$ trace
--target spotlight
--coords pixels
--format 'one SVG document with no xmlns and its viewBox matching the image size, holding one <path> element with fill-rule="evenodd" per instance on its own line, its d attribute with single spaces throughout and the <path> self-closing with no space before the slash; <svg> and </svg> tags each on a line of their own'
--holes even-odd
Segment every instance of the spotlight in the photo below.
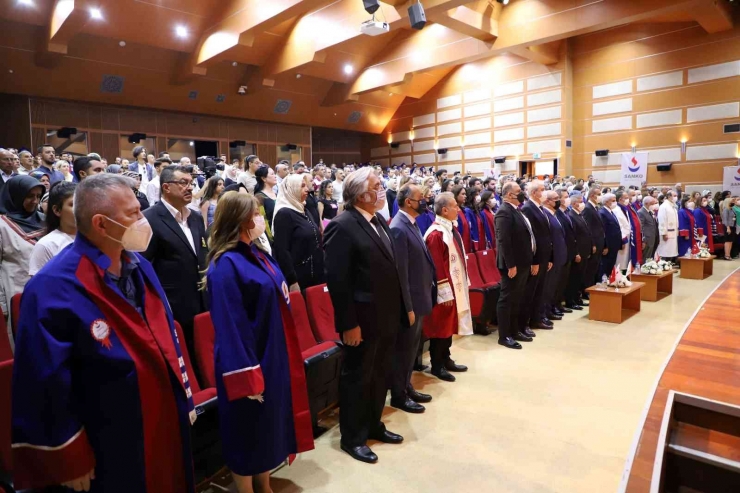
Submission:
<svg viewBox="0 0 740 493">
<path fill-rule="evenodd" d="M 420 1 L 417 3 L 412 5 L 408 8 L 408 12 L 410 24 L 413 29 L 422 30 L 426 23 L 426 18 L 424 9 Z"/>
<path fill-rule="evenodd" d="M 509 4 L 509 0 L 497 0 L 499 4 L 500 3 L 504 5 L 508 5 Z"/>
<path fill-rule="evenodd" d="M 373 14 L 379 9 L 380 5 L 378 0 L 363 0 L 364 7 L 365 11 L 369 13 L 369 14 Z"/>
<path fill-rule="evenodd" d="M 188 36 L 188 31 L 186 27 L 179 25 L 180 26 L 176 26 L 175 31 L 177 36 L 181 38 L 184 38 Z"/>
<path fill-rule="evenodd" d="M 241 95 L 246 95 L 248 87 L 245 85 L 241 85 L 238 89 L 238 94 Z"/>
<path fill-rule="evenodd" d="M 343 69 L 345 74 L 349 75 L 353 73 L 353 69 L 352 65 L 348 64 L 346 64 Z"/>
<path fill-rule="evenodd" d="M 194 146 L 194 141 L 190 141 L 189 144 L 190 146 Z"/>
<path fill-rule="evenodd" d="M 103 16 L 101 10 L 97 8 L 93 8 L 91 9 L 90 10 L 90 15 L 92 19 L 98 20 L 102 20 Z"/>
<path fill-rule="evenodd" d="M 34 4 L 33 0 L 19 0 L 18 3 L 22 5 L 29 6 L 33 6 Z"/>
</svg>

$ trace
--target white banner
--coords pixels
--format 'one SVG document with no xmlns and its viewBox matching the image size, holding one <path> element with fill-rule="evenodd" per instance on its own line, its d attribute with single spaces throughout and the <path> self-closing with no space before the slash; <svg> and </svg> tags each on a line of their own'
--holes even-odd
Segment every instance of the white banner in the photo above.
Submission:
<svg viewBox="0 0 740 493">
<path fill-rule="evenodd" d="M 647 180 L 647 174 L 648 152 L 639 152 L 634 154 L 628 153 L 622 153 L 621 158 L 621 165 L 620 184 L 627 187 L 634 186 L 641 187 Z"/>
<path fill-rule="evenodd" d="M 723 179 L 723 191 L 728 190 L 732 192 L 732 196 L 740 195 L 740 166 L 730 166 L 724 168 Z"/>
</svg>

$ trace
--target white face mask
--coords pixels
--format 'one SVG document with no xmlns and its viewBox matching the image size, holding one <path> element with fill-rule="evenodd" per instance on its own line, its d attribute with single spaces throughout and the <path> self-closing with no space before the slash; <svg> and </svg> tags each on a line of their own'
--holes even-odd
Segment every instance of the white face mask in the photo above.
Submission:
<svg viewBox="0 0 740 493">
<path fill-rule="evenodd" d="M 676 202 L 677 204 L 678 197 L 676 196 L 672 196 L 670 200 L 675 204 Z"/>
<path fill-rule="evenodd" d="M 638 199 L 638 197 L 636 196 L 634 196 L 630 198 L 630 202 L 633 203 L 635 203 Z"/>
<path fill-rule="evenodd" d="M 481 197 L 480 196 L 476 196 L 474 199 L 474 203 L 478 204 L 481 200 Z"/>
<path fill-rule="evenodd" d="M 644 197 L 640 194 L 637 195 L 637 200 L 641 201 L 643 198 Z"/>
<path fill-rule="evenodd" d="M 659 209 L 659 205 L 657 204 L 653 204 L 650 208 L 651 211 L 654 212 L 658 211 Z"/>
<path fill-rule="evenodd" d="M 608 208 L 612 210 L 616 210 L 618 207 L 618 205 L 615 201 L 608 206 Z"/>
<path fill-rule="evenodd" d="M 580 213 L 581 212 L 585 209 L 585 204 L 581 202 L 582 203 L 578 204 L 577 209 Z"/>
<path fill-rule="evenodd" d="M 265 224 L 265 220 L 263 216 L 258 215 L 253 218 L 254 226 L 253 228 L 249 230 L 249 238 L 253 241 L 260 237 L 264 233 L 266 228 Z"/>
<path fill-rule="evenodd" d="M 125 226 L 106 216 L 105 217 L 110 221 L 126 229 L 120 240 L 107 235 L 107 237 L 121 244 L 125 250 L 133 252 L 142 252 L 147 250 L 153 234 L 150 224 L 147 219 L 143 217 L 128 227 Z"/>
<path fill-rule="evenodd" d="M 571 204 L 571 200 L 570 198 L 566 198 L 563 203 L 564 207 L 568 208 Z"/>
<path fill-rule="evenodd" d="M 368 191 L 363 194 L 362 201 L 365 203 L 370 203 L 374 202 L 376 211 L 381 210 L 386 204 L 386 193 L 385 189 L 381 189 L 377 191 Z M 369 194 L 375 194 L 375 199 L 373 200 Z"/>
<path fill-rule="evenodd" d="M 686 205 L 686 207 L 690 210 L 694 210 L 695 208 L 695 203 L 691 202 L 687 202 Z"/>
</svg>

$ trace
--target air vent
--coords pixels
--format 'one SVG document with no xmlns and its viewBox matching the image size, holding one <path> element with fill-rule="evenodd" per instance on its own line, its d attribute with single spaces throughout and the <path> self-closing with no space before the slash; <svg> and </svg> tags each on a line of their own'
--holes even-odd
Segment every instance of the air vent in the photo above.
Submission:
<svg viewBox="0 0 740 493">
<path fill-rule="evenodd" d="M 124 83 L 124 77 L 112 75 L 103 75 L 101 84 L 100 89 L 102 93 L 119 94 L 123 93 Z"/>
<path fill-rule="evenodd" d="M 724 126 L 724 132 L 725 134 L 732 133 L 740 133 L 740 124 L 727 124 L 725 125 Z"/>
<path fill-rule="evenodd" d="M 224 94 L 219 94 L 218 96 L 217 94 L 216 101 L 218 103 L 222 103 L 225 101 L 226 95 Z"/>
<path fill-rule="evenodd" d="M 278 100 L 274 108 L 274 113 L 279 114 L 287 114 L 290 110 L 292 103 L 292 101 L 288 100 Z"/>
<path fill-rule="evenodd" d="M 572 148 L 572 140 L 566 140 L 566 148 Z"/>
<path fill-rule="evenodd" d="M 400 143 L 396 142 L 392 142 L 394 143 L 390 143 L 390 147 L 396 149 L 400 147 Z"/>
<path fill-rule="evenodd" d="M 361 118 L 363 114 L 362 112 L 358 111 L 353 111 L 349 116 L 347 120 L 348 123 L 353 124 L 354 124 L 358 123 Z"/>
<path fill-rule="evenodd" d="M 188 97 L 188 98 L 192 100 L 196 100 L 199 94 L 197 90 L 193 90 L 189 92 Z"/>
</svg>

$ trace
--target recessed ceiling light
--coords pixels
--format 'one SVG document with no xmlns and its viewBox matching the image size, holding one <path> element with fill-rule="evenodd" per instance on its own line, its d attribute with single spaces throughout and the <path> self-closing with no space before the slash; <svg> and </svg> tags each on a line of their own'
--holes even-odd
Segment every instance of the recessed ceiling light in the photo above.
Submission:
<svg viewBox="0 0 740 493">
<path fill-rule="evenodd" d="M 299 73 L 297 75 L 296 73 L 296 78 L 299 79 L 303 76 Z"/>
<path fill-rule="evenodd" d="M 334 113 L 334 116 L 337 116 L 337 113 Z"/>
<path fill-rule="evenodd" d="M 8 73 L 9 72 L 11 74 L 15 73 L 14 72 L 13 69 L 9 69 Z"/>
<path fill-rule="evenodd" d="M 389 96 L 393 96 L 393 93 L 389 93 Z"/>
<path fill-rule="evenodd" d="M 101 10 L 97 8 L 91 8 L 90 11 L 90 15 L 92 19 L 98 20 L 102 20 L 103 16 Z"/>
<path fill-rule="evenodd" d="M 126 42 L 122 40 L 119 42 L 119 46 L 121 47 L 125 47 L 126 46 Z"/>
<path fill-rule="evenodd" d="M 233 63 L 232 61 L 232 66 L 235 67 L 237 67 L 238 64 L 235 60 Z"/>
<path fill-rule="evenodd" d="M 194 146 L 194 141 L 190 141 L 189 144 L 190 146 Z"/>
<path fill-rule="evenodd" d="M 18 3 L 22 5 L 29 6 L 33 6 L 34 4 L 33 0 L 19 0 Z"/>
<path fill-rule="evenodd" d="M 344 73 L 348 75 L 353 73 L 353 68 L 351 65 L 347 64 L 344 67 Z"/>
<path fill-rule="evenodd" d="M 177 25 L 175 29 L 176 35 L 181 38 L 184 38 L 188 36 L 188 31 L 186 27 L 181 25 Z"/>
</svg>

